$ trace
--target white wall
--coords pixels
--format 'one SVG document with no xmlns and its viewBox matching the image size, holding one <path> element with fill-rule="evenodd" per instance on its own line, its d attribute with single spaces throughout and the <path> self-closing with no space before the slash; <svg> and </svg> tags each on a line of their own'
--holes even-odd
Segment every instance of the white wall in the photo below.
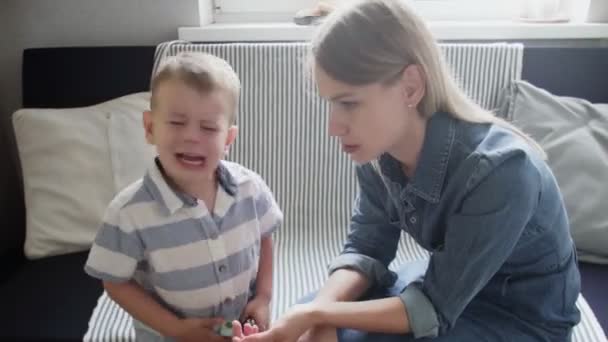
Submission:
<svg viewBox="0 0 608 342">
<path fill-rule="evenodd" d="M 6 116 L 21 106 L 21 57 L 23 49 L 34 47 L 124 45 L 153 45 L 163 41 L 177 38 L 177 28 L 181 26 L 195 26 L 199 23 L 198 0 L 0 0 L 0 116 Z"/>
</svg>

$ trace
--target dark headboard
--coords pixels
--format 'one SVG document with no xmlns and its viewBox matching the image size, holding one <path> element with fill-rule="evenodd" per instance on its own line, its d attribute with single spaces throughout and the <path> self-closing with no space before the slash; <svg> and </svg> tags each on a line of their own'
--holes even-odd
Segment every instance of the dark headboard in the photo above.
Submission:
<svg viewBox="0 0 608 342">
<path fill-rule="evenodd" d="M 90 105 L 131 93 L 148 90 L 155 48 L 151 46 L 124 47 L 35 48 L 25 50 L 23 56 L 23 107 L 51 107 L 60 108 Z M 594 102 L 608 103 L 608 48 L 525 48 L 523 78 L 556 94 L 582 97 Z M 19 166 L 10 119 L 10 113 L 2 113 L 0 136 L 0 145 L 4 153 L 8 152 L 7 162 L 0 164 L 0 220 L 3 229 L 0 241 L 0 266 L 4 266 L 0 277 L 7 277 L 23 260 L 22 248 L 25 234 L 25 212 Z"/>
<path fill-rule="evenodd" d="M 94 104 L 127 94 L 148 90 L 153 61 L 154 47 L 149 46 L 133 47 L 88 47 L 28 49 L 23 51 L 23 107 L 49 107 L 56 108 L 86 106 Z"/>
<path fill-rule="evenodd" d="M 608 103 L 608 48 L 561 48 L 557 47 L 543 48 L 531 47 L 524 50 L 522 78 L 539 87 L 543 88 L 556 95 L 584 98 L 594 103 Z"/>
<path fill-rule="evenodd" d="M 124 95 L 148 90 L 155 46 L 125 46 L 123 47 L 78 47 L 26 49 L 23 54 L 22 81 L 23 107 L 65 108 L 91 105 Z M 10 117 L 11 113 L 2 113 L 0 136 L 0 145 L 4 153 L 8 150 L 7 160 L 0 165 L 0 221 L 2 225 L 2 239 L 0 239 L 0 266 L 5 266 L 0 274 L 0 281 L 5 277 L 23 261 L 22 247 L 25 239 L 25 210 L 22 183 L 18 158 Z"/>
</svg>

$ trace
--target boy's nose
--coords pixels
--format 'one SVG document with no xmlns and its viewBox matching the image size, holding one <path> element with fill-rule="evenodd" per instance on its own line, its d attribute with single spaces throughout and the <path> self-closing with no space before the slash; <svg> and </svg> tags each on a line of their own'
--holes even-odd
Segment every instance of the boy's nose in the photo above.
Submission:
<svg viewBox="0 0 608 342">
<path fill-rule="evenodd" d="M 183 139 L 188 142 L 198 142 L 200 139 L 200 129 L 195 125 L 189 125 L 183 132 Z"/>
</svg>

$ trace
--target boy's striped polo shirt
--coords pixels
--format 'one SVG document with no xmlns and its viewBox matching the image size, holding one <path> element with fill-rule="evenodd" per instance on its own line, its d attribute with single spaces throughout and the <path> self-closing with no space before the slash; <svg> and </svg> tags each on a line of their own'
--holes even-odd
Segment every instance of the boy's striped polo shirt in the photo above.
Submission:
<svg viewBox="0 0 608 342">
<path fill-rule="evenodd" d="M 157 158 L 149 168 L 145 176 L 120 192 L 110 204 L 92 247 L 84 270 L 92 276 L 106 281 L 121 282 L 133 279 L 169 310 L 181 317 L 223 317 L 228 320 L 238 318 L 252 292 L 256 277 L 260 250 L 260 239 L 272 233 L 282 223 L 282 213 L 275 201 L 271 192 L 259 175 L 235 163 L 221 161 L 218 169 L 219 183 L 214 212 L 210 213 L 203 202 L 182 193 L 174 191 L 166 182 L 160 163 Z"/>
</svg>

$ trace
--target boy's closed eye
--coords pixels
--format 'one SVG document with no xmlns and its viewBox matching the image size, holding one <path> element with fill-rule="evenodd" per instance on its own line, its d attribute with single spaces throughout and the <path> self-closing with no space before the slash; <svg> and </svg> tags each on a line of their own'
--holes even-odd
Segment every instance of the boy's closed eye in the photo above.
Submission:
<svg viewBox="0 0 608 342">
<path fill-rule="evenodd" d="M 201 129 L 205 131 L 211 132 L 215 132 L 219 129 L 217 127 L 209 125 L 201 125 Z"/>
<path fill-rule="evenodd" d="M 181 126 L 185 125 L 187 121 L 187 119 L 186 115 L 179 112 L 170 112 L 167 118 L 167 122 L 172 125 Z"/>
</svg>

